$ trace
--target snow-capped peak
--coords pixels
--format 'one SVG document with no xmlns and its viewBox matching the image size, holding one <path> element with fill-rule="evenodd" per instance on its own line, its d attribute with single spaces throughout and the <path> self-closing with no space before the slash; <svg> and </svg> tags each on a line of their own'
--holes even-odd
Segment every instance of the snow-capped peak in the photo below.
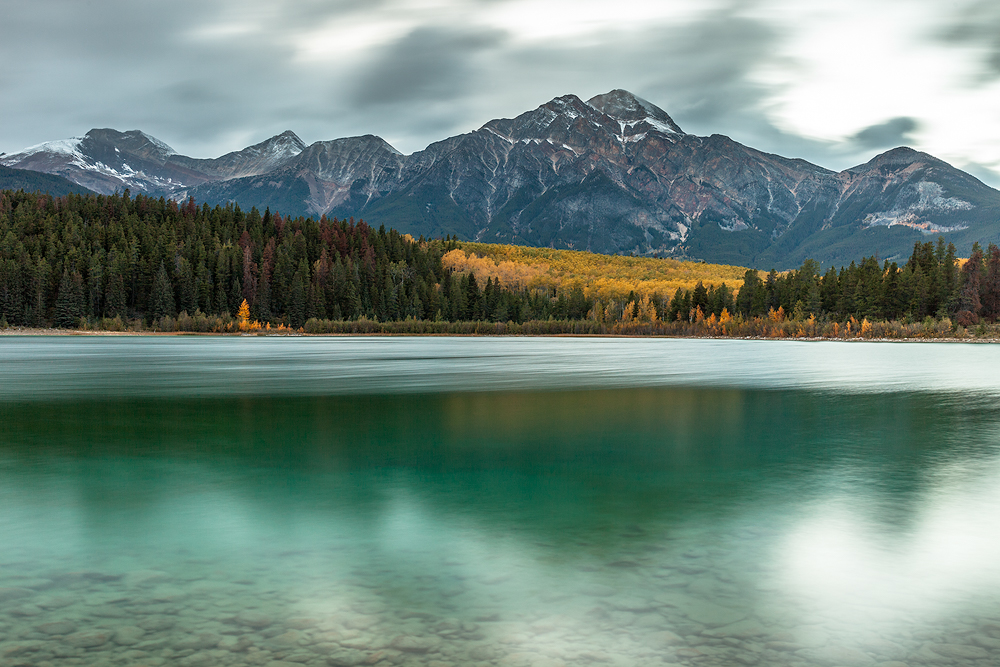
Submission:
<svg viewBox="0 0 1000 667">
<path fill-rule="evenodd" d="M 286 131 L 273 137 L 266 142 L 274 154 L 286 157 L 292 157 L 299 154 L 306 148 L 306 144 L 291 130 Z"/>
<path fill-rule="evenodd" d="M 5 158 L 24 158 L 39 153 L 48 153 L 75 156 L 80 156 L 79 148 L 83 139 L 79 137 L 65 139 L 46 142 L 31 146 L 11 155 L 5 156 Z"/>
<path fill-rule="evenodd" d="M 645 128 L 635 127 L 645 122 L 654 130 L 667 134 L 684 134 L 681 129 L 666 112 L 650 102 L 627 91 L 619 89 L 615 89 L 605 94 L 596 96 L 587 101 L 587 104 L 610 117 L 620 123 L 624 131 L 625 127 L 635 128 L 636 132 L 642 132 Z"/>
</svg>

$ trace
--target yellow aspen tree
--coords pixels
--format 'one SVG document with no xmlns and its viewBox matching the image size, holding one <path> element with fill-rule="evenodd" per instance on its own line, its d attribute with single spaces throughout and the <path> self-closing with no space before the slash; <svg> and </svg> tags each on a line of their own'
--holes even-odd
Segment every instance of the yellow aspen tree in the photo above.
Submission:
<svg viewBox="0 0 1000 667">
<path fill-rule="evenodd" d="M 640 316 L 642 321 L 651 322 L 656 322 L 658 319 L 655 304 L 647 294 L 640 300 Z"/>
<path fill-rule="evenodd" d="M 604 314 L 604 321 L 610 323 L 614 323 L 616 319 L 616 314 L 614 310 L 616 304 L 612 301 L 606 306 Z"/>
<path fill-rule="evenodd" d="M 240 305 L 237 315 L 238 325 L 240 331 L 248 331 L 250 327 L 249 320 L 249 306 L 245 298 Z"/>
<path fill-rule="evenodd" d="M 623 311 L 622 318 L 622 322 L 627 323 L 633 321 L 633 311 L 635 307 L 635 301 L 629 301 L 625 307 Z"/>
</svg>

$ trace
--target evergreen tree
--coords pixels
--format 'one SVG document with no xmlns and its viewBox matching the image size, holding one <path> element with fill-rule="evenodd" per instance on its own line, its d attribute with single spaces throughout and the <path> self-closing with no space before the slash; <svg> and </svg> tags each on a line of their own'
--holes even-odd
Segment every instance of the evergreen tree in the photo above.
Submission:
<svg viewBox="0 0 1000 667">
<path fill-rule="evenodd" d="M 60 328 L 76 328 L 84 311 L 84 296 L 83 279 L 79 272 L 70 273 L 68 269 L 64 269 L 55 304 L 55 316 L 54 325 Z"/>
<path fill-rule="evenodd" d="M 981 297 L 981 291 L 983 287 L 983 253 L 979 243 L 974 243 L 969 259 L 962 268 L 961 277 L 962 285 L 959 300 L 959 309 L 957 316 L 959 323 L 964 325 L 978 323 L 982 308 Z"/>
<path fill-rule="evenodd" d="M 117 253 L 113 253 L 110 262 L 105 291 L 104 314 L 109 317 L 126 317 L 127 298 L 123 268 L 124 262 L 122 257 Z"/>
<path fill-rule="evenodd" d="M 299 328 L 303 326 L 307 318 L 308 272 L 308 265 L 303 258 L 299 264 L 298 270 L 293 275 L 289 309 L 288 308 L 289 325 L 293 328 Z"/>
<path fill-rule="evenodd" d="M 172 286 L 166 271 L 165 265 L 161 262 L 153 283 L 153 287 L 150 302 L 149 316 L 154 319 L 159 319 L 167 316 L 172 317 L 176 315 L 175 308 L 175 303 Z"/>
<path fill-rule="evenodd" d="M 692 293 L 691 304 L 691 309 L 695 310 L 700 309 L 703 315 L 707 315 L 710 311 L 710 306 L 708 296 L 708 291 L 703 282 L 699 280 Z M 630 298 L 634 299 L 634 292 Z"/>
<path fill-rule="evenodd" d="M 1000 316 L 1000 249 L 995 244 L 990 244 L 987 251 L 986 271 L 984 281 L 981 288 L 982 316 L 990 321 L 996 321 Z"/>
</svg>

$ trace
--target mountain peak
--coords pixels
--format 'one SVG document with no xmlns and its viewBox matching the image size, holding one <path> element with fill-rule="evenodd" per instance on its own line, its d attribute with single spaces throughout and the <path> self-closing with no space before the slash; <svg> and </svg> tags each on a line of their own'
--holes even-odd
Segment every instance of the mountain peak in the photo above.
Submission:
<svg viewBox="0 0 1000 667">
<path fill-rule="evenodd" d="M 300 152 L 306 148 L 306 145 L 300 137 L 291 130 L 287 130 L 277 135 L 276 135 L 265 142 L 271 144 L 278 144 L 295 148 L 297 152 Z"/>
<path fill-rule="evenodd" d="M 169 145 L 139 130 L 131 130 L 122 132 L 109 128 L 93 128 L 83 138 L 97 144 L 103 144 L 124 150 L 147 159 L 163 160 L 177 153 Z"/>
<path fill-rule="evenodd" d="M 274 159 L 293 157 L 303 151 L 307 145 L 293 132 L 288 130 L 264 141 L 237 152 L 238 153 L 248 152 L 258 155 L 270 154 Z"/>
<path fill-rule="evenodd" d="M 630 125 L 646 122 L 655 130 L 670 134 L 684 134 L 680 128 L 666 112 L 650 102 L 623 89 L 616 89 L 604 94 L 596 96 L 587 101 L 589 105 L 623 124 Z"/>
<path fill-rule="evenodd" d="M 895 169 L 907 167 L 916 163 L 941 164 L 941 160 L 930 155 L 905 146 L 900 146 L 881 153 L 862 165 L 858 165 L 847 170 L 849 172 L 859 173 L 869 171 L 873 169 Z"/>
</svg>

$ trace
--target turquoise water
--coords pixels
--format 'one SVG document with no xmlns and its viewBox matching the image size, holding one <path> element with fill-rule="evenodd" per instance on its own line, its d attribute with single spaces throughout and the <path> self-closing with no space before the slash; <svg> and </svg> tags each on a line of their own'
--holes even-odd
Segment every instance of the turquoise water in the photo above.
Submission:
<svg viewBox="0 0 1000 667">
<path fill-rule="evenodd" d="M 0 665 L 534 665 L 997 665 L 1000 659 L 1000 347 L 980 345 L 618 339 L 288 338 L 32 338 L 0 337 Z"/>
</svg>

